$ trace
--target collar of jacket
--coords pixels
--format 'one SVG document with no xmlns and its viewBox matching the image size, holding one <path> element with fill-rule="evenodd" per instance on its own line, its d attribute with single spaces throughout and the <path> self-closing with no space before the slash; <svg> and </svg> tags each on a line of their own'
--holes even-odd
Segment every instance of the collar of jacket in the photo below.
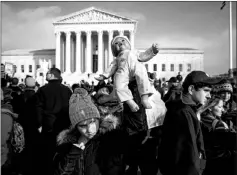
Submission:
<svg viewBox="0 0 237 175">
<path fill-rule="evenodd" d="M 120 120 L 115 116 L 111 114 L 109 114 L 104 117 L 100 119 L 100 124 L 98 132 L 99 135 L 104 134 L 115 129 L 119 127 L 120 123 Z M 76 143 L 78 139 L 76 135 L 75 134 L 75 130 L 73 128 L 69 128 L 71 129 L 68 129 L 61 131 L 57 137 L 57 144 L 60 145 L 64 143 Z"/>
<path fill-rule="evenodd" d="M 26 87 L 24 91 L 35 91 L 35 87 Z"/>
<path fill-rule="evenodd" d="M 48 81 L 50 83 L 61 83 L 61 80 L 59 79 L 53 79 Z"/>
<path fill-rule="evenodd" d="M 201 104 L 197 104 L 197 103 L 193 101 L 190 94 L 186 94 L 182 93 L 181 98 L 181 100 L 184 104 L 189 105 L 196 108 L 197 109 L 201 107 L 202 105 Z"/>
</svg>

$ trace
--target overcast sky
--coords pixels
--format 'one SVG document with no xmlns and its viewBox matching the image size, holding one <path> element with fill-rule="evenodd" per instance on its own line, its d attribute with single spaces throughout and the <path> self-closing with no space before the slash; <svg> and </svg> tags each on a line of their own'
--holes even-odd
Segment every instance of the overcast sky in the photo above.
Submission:
<svg viewBox="0 0 237 175">
<path fill-rule="evenodd" d="M 55 48 L 55 41 L 54 28 L 52 22 L 57 17 L 70 14 L 93 6 L 103 10 L 133 19 L 138 20 L 138 28 L 135 37 L 135 48 L 145 48 L 150 47 L 152 43 L 157 42 L 162 47 L 183 47 L 204 50 L 204 69 L 210 75 L 227 72 L 229 65 L 229 5 L 228 1 L 224 9 L 220 10 L 222 2 L 141 2 L 62 2 L 52 2 L 43 1 L 41 2 L 1 2 L 2 34 L 2 51 L 14 49 L 32 49 Z M 232 2 L 233 32 L 233 57 L 234 59 L 233 66 L 236 67 L 236 2 Z"/>
</svg>

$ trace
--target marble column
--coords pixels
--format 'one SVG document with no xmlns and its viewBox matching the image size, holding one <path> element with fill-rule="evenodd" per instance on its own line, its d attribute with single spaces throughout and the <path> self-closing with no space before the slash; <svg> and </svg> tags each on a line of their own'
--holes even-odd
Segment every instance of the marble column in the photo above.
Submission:
<svg viewBox="0 0 237 175">
<path fill-rule="evenodd" d="M 81 58 L 82 60 L 81 53 L 81 31 L 76 31 L 76 73 L 81 73 Z"/>
<path fill-rule="evenodd" d="M 98 73 L 102 73 L 103 71 L 103 57 L 102 59 L 103 51 L 103 31 L 98 31 Z"/>
<path fill-rule="evenodd" d="M 52 68 L 52 62 L 50 57 L 48 60 L 48 63 L 49 69 Z"/>
<path fill-rule="evenodd" d="M 61 32 L 57 32 L 55 33 L 56 37 L 56 52 L 55 63 L 55 67 L 61 70 L 61 64 L 60 66 L 61 62 L 60 64 L 61 59 L 60 61 L 61 57 L 61 53 L 60 55 L 61 51 L 61 46 L 60 48 L 61 42 L 60 44 L 61 40 Z"/>
<path fill-rule="evenodd" d="M 65 72 L 67 73 L 71 73 L 71 67 L 70 63 L 71 59 L 71 32 L 69 31 L 70 32 L 66 32 L 66 71 Z"/>
<path fill-rule="evenodd" d="M 86 52 L 86 56 L 85 65 L 86 69 L 85 72 L 88 73 L 92 73 L 92 68 L 91 61 L 92 63 L 91 57 L 92 53 L 91 52 L 91 31 L 86 31 L 86 50 L 87 48 Z"/>
<path fill-rule="evenodd" d="M 110 64 L 113 60 L 113 56 L 111 48 L 111 42 L 113 38 L 113 31 L 108 31 L 109 36 L 108 39 L 108 68 Z"/>
<path fill-rule="evenodd" d="M 117 31 L 119 32 L 119 35 L 124 35 L 124 31 L 122 30 Z"/>
<path fill-rule="evenodd" d="M 131 48 L 133 51 L 134 47 L 134 31 L 132 30 L 128 31 L 130 32 L 130 38 Z"/>
</svg>

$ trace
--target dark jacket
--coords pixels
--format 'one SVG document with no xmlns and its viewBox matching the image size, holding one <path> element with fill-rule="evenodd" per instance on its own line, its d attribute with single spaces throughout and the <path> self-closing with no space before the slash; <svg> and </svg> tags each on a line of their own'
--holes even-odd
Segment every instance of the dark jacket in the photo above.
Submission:
<svg viewBox="0 0 237 175">
<path fill-rule="evenodd" d="M 178 174 L 187 175 L 199 175 L 201 172 L 202 166 L 199 158 L 201 154 L 205 157 L 204 147 L 203 142 L 202 134 L 199 121 L 196 114 L 197 106 L 191 99 L 189 95 L 182 95 L 182 99 L 171 101 L 166 104 L 167 108 L 166 118 L 164 119 L 161 142 L 159 149 L 158 155 L 160 172 L 164 175 L 174 175 Z"/>
<path fill-rule="evenodd" d="M 22 111 L 22 109 L 24 101 L 21 100 L 23 100 L 22 95 L 23 92 L 22 91 L 20 87 L 16 86 L 9 86 L 10 89 L 12 89 L 12 94 L 11 92 L 12 98 L 11 105 L 12 103 L 14 113 L 20 114 Z"/>
<path fill-rule="evenodd" d="M 66 128 L 70 125 L 69 116 L 69 100 L 72 94 L 71 90 L 69 88 L 62 84 L 60 80 L 50 80 L 48 84 L 42 87 L 37 91 L 36 96 L 36 105 L 38 125 L 43 127 L 42 128 L 42 133 L 52 132 L 56 134 Z"/>
<path fill-rule="evenodd" d="M 132 112 L 129 106 L 125 103 L 124 102 L 123 120 L 123 127 L 128 135 L 133 135 L 138 133 L 142 131 L 145 132 L 148 130 L 147 119 L 145 108 L 142 106 L 141 101 L 140 95 L 138 90 L 137 85 L 135 80 L 134 80 L 130 82 L 129 83 L 129 88 L 131 91 L 134 99 L 133 99 L 138 105 L 140 109 L 136 112 Z"/>
<path fill-rule="evenodd" d="M 37 119 L 36 108 L 36 94 L 35 90 L 30 88 L 26 88 L 21 97 L 23 102 L 22 109 L 22 111 L 19 116 L 19 121 L 22 125 L 24 130 L 26 144 L 31 143 L 34 141 L 32 140 L 37 140 L 39 136 Z"/>
<path fill-rule="evenodd" d="M 213 175 L 211 174 L 219 175 L 223 174 L 234 175 L 236 174 L 235 169 L 236 169 L 237 151 L 236 139 L 237 134 L 230 125 L 226 128 L 224 127 L 223 122 L 220 118 L 214 117 L 211 113 L 207 113 L 202 115 L 202 121 L 201 125 L 205 146 L 205 147 L 207 162 L 206 167 L 204 173 L 206 175 Z"/>
<path fill-rule="evenodd" d="M 64 130 L 59 134 L 57 139 L 58 143 L 57 152 L 54 158 L 54 174 L 58 175 L 68 174 L 73 175 L 123 175 L 124 173 L 125 165 L 123 164 L 121 150 L 117 141 L 118 137 L 116 136 L 118 124 L 118 121 L 115 116 L 109 115 L 102 119 L 98 133 L 85 145 L 85 149 L 83 150 L 73 145 L 73 143 L 77 143 L 78 138 L 80 137 L 76 131 Z"/>
</svg>

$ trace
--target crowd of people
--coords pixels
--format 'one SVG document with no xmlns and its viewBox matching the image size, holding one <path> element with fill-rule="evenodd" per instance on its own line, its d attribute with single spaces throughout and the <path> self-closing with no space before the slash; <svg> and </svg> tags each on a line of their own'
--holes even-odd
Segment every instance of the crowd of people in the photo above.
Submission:
<svg viewBox="0 0 237 175">
<path fill-rule="evenodd" d="M 223 174 L 232 175 L 236 174 L 236 116 L 237 112 L 236 101 L 236 84 L 231 83 L 228 79 L 217 79 L 211 78 L 203 71 L 191 71 L 184 80 L 180 74 L 163 83 L 155 77 L 153 73 L 145 72 L 140 62 L 151 59 L 159 51 L 154 44 L 146 54 L 141 54 L 131 51 L 129 41 L 121 36 L 113 39 L 111 45 L 113 53 L 117 60 L 111 67 L 117 67 L 107 75 L 100 75 L 98 84 L 89 84 L 85 79 L 69 87 L 64 85 L 60 70 L 56 68 L 50 68 L 46 75 L 47 84 L 40 88 L 33 77 L 27 75 L 24 85 L 20 86 L 17 78 L 12 78 L 10 83 L 2 76 L 1 83 L 1 167 L 3 175 L 30 175 L 34 174 L 59 175 L 135 175 L 139 172 L 143 175 L 172 175 L 176 174 L 189 175 L 219 175 Z M 24 131 L 24 144 L 18 152 L 13 151 L 12 136 L 14 121 L 18 122 Z M 111 76 L 113 81 L 104 81 Z"/>
</svg>

